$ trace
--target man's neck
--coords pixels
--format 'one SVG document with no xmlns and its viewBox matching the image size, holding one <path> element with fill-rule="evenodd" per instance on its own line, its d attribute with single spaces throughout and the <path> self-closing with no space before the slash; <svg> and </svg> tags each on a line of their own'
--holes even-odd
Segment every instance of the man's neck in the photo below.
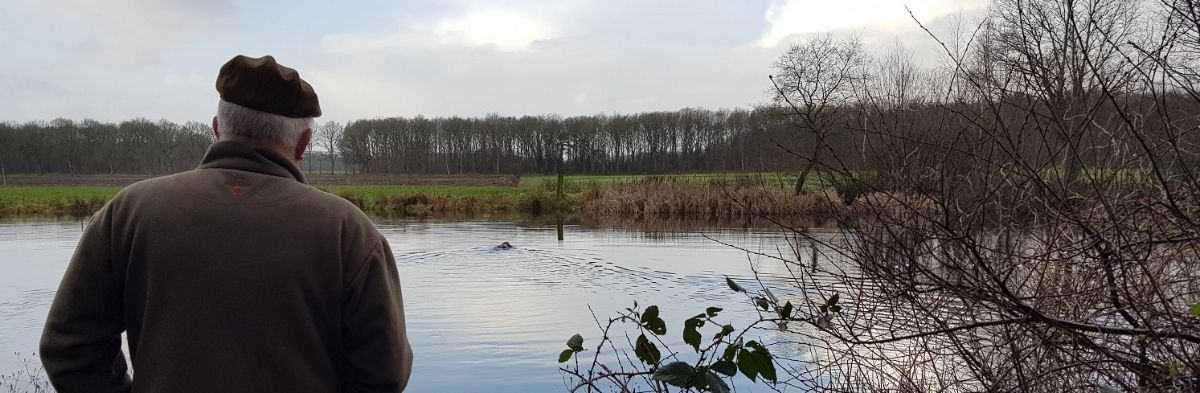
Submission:
<svg viewBox="0 0 1200 393">
<path fill-rule="evenodd" d="M 281 142 L 273 140 L 266 140 L 254 139 L 233 135 L 224 135 L 217 141 L 226 141 L 242 143 L 254 145 L 258 147 L 267 149 L 276 152 L 299 166 L 299 161 L 295 159 L 292 149 Z"/>
</svg>

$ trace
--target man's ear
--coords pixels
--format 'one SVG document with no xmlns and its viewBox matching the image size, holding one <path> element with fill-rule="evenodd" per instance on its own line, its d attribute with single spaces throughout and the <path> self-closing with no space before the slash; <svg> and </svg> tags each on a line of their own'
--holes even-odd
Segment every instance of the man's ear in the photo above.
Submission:
<svg viewBox="0 0 1200 393">
<path fill-rule="evenodd" d="M 219 128 L 218 119 L 215 115 L 212 120 L 212 128 L 215 139 L 220 139 L 220 135 Z"/>
<path fill-rule="evenodd" d="M 311 141 L 312 132 L 311 128 L 306 128 L 300 137 L 295 147 L 294 154 L 294 160 L 298 162 L 302 161 L 304 155 Z"/>
</svg>

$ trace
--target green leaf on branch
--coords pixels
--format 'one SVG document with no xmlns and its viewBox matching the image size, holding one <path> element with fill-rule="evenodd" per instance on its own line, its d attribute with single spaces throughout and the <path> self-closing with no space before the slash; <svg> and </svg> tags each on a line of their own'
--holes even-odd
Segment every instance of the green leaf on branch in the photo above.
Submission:
<svg viewBox="0 0 1200 393">
<path fill-rule="evenodd" d="M 730 393 L 730 388 L 721 377 L 717 375 L 711 371 L 704 374 L 708 385 L 708 389 L 712 392 L 717 393 Z"/>
<path fill-rule="evenodd" d="M 702 337 L 697 329 L 704 321 L 694 318 L 685 321 L 685 325 L 683 335 L 683 340 L 686 344 L 691 345 L 698 353 Z"/>
<path fill-rule="evenodd" d="M 721 360 L 716 362 L 711 366 L 711 370 L 718 372 L 727 376 L 732 376 L 736 375 L 737 371 L 737 366 L 730 360 Z"/>
<path fill-rule="evenodd" d="M 726 282 L 730 289 L 731 289 L 737 292 L 741 292 L 745 293 L 747 291 L 727 276 L 725 278 Z"/>
<path fill-rule="evenodd" d="M 737 367 L 745 376 L 753 381 L 758 377 L 768 381 L 777 382 L 777 375 L 772 356 L 765 346 L 755 341 L 750 341 L 745 344 L 745 348 L 741 349 L 738 353 L 737 358 Z"/>
<path fill-rule="evenodd" d="M 675 386 L 683 388 L 687 388 L 691 387 L 693 378 L 695 374 L 694 368 L 686 362 L 678 361 L 660 367 L 653 373 L 652 378 L 659 381 Z"/>
<path fill-rule="evenodd" d="M 782 319 L 790 319 L 791 315 L 793 311 L 793 305 L 788 301 L 780 311 L 780 315 Z"/>
<path fill-rule="evenodd" d="M 728 324 L 721 327 L 723 328 L 715 334 L 713 340 L 720 340 L 734 332 L 734 327 Z"/>
<path fill-rule="evenodd" d="M 726 347 L 726 348 L 722 357 L 722 360 L 732 362 L 735 358 L 739 349 L 740 349 L 740 345 L 730 345 Z"/>
<path fill-rule="evenodd" d="M 658 319 L 651 322 L 645 325 L 648 330 L 657 335 L 663 335 L 667 333 L 667 329 L 665 321 Z"/>
<path fill-rule="evenodd" d="M 718 312 L 723 311 L 723 309 L 718 307 L 707 307 L 706 312 L 707 316 L 711 318 L 711 317 L 716 317 Z"/>
<path fill-rule="evenodd" d="M 661 359 L 661 353 L 654 343 L 648 340 L 646 336 L 643 334 L 638 337 L 635 346 L 635 354 L 639 360 L 641 360 L 649 365 L 657 365 Z"/>
<path fill-rule="evenodd" d="M 840 300 L 840 294 L 835 292 L 829 299 L 828 297 L 826 304 L 831 307 L 837 305 Z"/>
<path fill-rule="evenodd" d="M 567 343 L 567 347 L 576 352 L 584 351 L 583 344 L 583 337 L 579 334 L 575 334 L 569 339 Z"/>
<path fill-rule="evenodd" d="M 707 376 L 710 372 L 702 367 L 696 368 L 690 383 L 691 384 L 690 388 L 694 388 L 699 392 L 707 391 L 709 387 Z"/>
<path fill-rule="evenodd" d="M 762 351 L 754 351 L 753 354 L 754 359 L 757 364 L 757 369 L 761 377 L 765 380 L 776 382 L 777 378 L 775 368 L 770 354 Z"/>
<path fill-rule="evenodd" d="M 648 322 L 659 318 L 659 308 L 655 305 L 650 306 L 642 313 L 640 322 L 644 324 Z"/>
<path fill-rule="evenodd" d="M 1190 310 L 1192 315 L 1198 317 L 1200 317 L 1200 302 L 1198 302 L 1192 305 Z"/>
<path fill-rule="evenodd" d="M 757 362 L 750 351 L 742 348 L 738 353 L 737 360 L 737 365 L 742 374 L 752 381 L 756 381 L 758 374 Z"/>
<path fill-rule="evenodd" d="M 768 300 L 762 297 L 755 297 L 754 300 L 755 304 L 764 311 L 767 311 L 769 308 L 769 304 Z"/>
<path fill-rule="evenodd" d="M 573 354 L 584 351 L 583 344 L 583 337 L 579 334 L 574 334 L 567 342 L 568 349 L 562 351 L 559 356 L 559 364 L 569 360 Z"/>
<path fill-rule="evenodd" d="M 659 310 L 656 305 L 648 306 L 641 316 L 641 325 L 648 330 L 657 335 L 661 335 L 666 334 L 667 331 L 666 322 L 659 317 Z"/>
</svg>

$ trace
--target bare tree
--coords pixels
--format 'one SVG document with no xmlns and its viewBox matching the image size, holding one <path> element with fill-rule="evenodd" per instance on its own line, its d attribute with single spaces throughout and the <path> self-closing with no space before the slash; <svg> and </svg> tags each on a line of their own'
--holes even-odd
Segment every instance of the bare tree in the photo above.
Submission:
<svg viewBox="0 0 1200 393">
<path fill-rule="evenodd" d="M 330 174 L 334 174 L 337 160 L 337 150 L 344 131 L 344 127 L 341 123 L 334 121 L 328 121 L 318 127 L 316 138 L 325 150 L 327 155 L 327 159 L 330 163 Z"/>
<path fill-rule="evenodd" d="M 828 151 L 828 140 L 835 124 L 844 119 L 844 109 L 854 102 L 865 76 L 866 57 L 858 37 L 853 36 L 840 41 L 826 33 L 793 45 L 774 65 L 776 74 L 770 76 L 774 86 L 774 100 L 788 108 L 786 112 L 801 130 L 811 134 L 804 165 L 795 185 L 797 193 L 803 192 L 803 188 L 811 171 L 821 162 L 823 152 Z"/>
</svg>

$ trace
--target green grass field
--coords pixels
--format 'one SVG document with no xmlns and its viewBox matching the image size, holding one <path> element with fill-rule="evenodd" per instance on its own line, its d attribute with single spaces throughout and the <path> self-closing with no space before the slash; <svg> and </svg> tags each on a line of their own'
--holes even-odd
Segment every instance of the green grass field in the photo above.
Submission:
<svg viewBox="0 0 1200 393">
<path fill-rule="evenodd" d="M 377 214 L 418 214 L 427 210 L 472 213 L 499 211 L 540 211 L 544 208 L 555 208 L 557 176 L 551 175 L 525 176 L 517 186 L 494 185 L 325 185 L 318 188 L 353 201 L 366 211 Z M 118 186 L 96 186 L 52 185 L 48 186 L 16 186 L 0 187 L 0 217 L 42 216 L 51 215 L 87 215 L 99 208 L 122 189 Z M 771 187 L 792 188 L 795 180 L 791 175 L 776 173 L 704 173 L 699 174 L 647 175 L 576 175 L 564 176 L 564 192 L 569 196 L 591 190 L 607 190 L 638 182 L 660 180 L 701 185 L 717 181 Z M 818 188 L 813 178 L 806 187 Z"/>
<path fill-rule="evenodd" d="M 351 195 L 362 198 L 374 199 L 378 198 L 422 194 L 431 196 L 435 195 L 453 198 L 478 197 L 513 197 L 526 195 L 534 190 L 529 187 L 479 186 L 427 186 L 405 185 L 353 185 L 349 186 L 317 186 L 322 190 L 337 195 Z"/>
<path fill-rule="evenodd" d="M 96 210 L 123 188 L 116 186 L 20 186 L 18 187 L 0 187 L 0 217 L 21 216 L 56 215 L 84 215 Z"/>
</svg>

